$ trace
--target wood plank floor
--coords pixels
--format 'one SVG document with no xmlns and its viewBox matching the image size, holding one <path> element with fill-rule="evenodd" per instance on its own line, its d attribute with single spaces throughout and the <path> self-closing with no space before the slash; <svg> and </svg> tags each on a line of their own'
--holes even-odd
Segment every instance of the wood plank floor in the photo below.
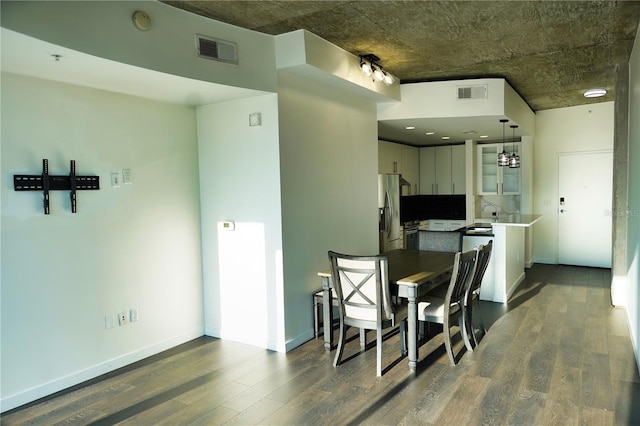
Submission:
<svg viewBox="0 0 640 426">
<path fill-rule="evenodd" d="M 610 270 L 567 266 L 535 265 L 526 272 L 528 276 L 508 305 L 481 302 L 480 310 L 489 329 L 474 352 L 466 352 L 459 340 L 455 348 L 461 352 L 459 365 L 450 367 L 442 343 L 442 335 L 438 334 L 420 348 L 420 366 L 415 374 L 409 373 L 406 358 L 399 359 L 398 334 L 391 336 L 384 343 L 383 363 L 390 366 L 381 379 L 375 377 L 375 348 L 360 353 L 358 338 L 350 342 L 346 354 L 355 356 L 336 368 L 332 366 L 334 352 L 325 353 L 322 339 L 315 339 L 286 354 L 276 353 L 241 344 L 203 337 L 56 395 L 3 414 L 0 421 L 3 425 L 106 424 L 140 425 L 295 424 L 350 424 L 395 425 L 399 424 L 452 425 L 636 425 L 640 424 L 640 382 L 623 310 L 609 307 Z"/>
</svg>

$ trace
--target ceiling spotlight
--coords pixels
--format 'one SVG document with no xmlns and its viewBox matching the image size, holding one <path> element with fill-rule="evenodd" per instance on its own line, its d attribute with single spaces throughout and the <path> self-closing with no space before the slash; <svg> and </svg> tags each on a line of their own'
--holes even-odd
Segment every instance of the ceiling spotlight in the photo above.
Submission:
<svg viewBox="0 0 640 426">
<path fill-rule="evenodd" d="M 594 89 L 589 89 L 584 92 L 584 96 L 587 98 L 592 98 L 605 96 L 607 94 L 607 90 L 603 88 L 592 88 Z"/>
<path fill-rule="evenodd" d="M 448 140 L 451 138 L 448 136 L 444 136 L 443 135 L 442 140 Z"/>
<path fill-rule="evenodd" d="M 425 134 L 429 136 L 432 135 L 434 135 L 434 132 L 426 132 Z"/>
<path fill-rule="evenodd" d="M 391 85 L 395 80 L 393 76 L 385 71 L 379 63 L 380 59 L 376 55 L 372 54 L 360 55 L 360 67 L 363 73 L 367 76 L 373 75 L 375 81 L 382 81 L 387 85 Z"/>
<path fill-rule="evenodd" d="M 370 76 L 372 73 L 371 64 L 370 62 L 366 62 L 364 58 L 362 57 L 360 57 L 360 67 L 363 72 L 365 75 Z"/>
<path fill-rule="evenodd" d="M 417 127 L 413 126 L 406 126 L 405 129 L 408 130 L 413 130 Z"/>
<path fill-rule="evenodd" d="M 394 78 L 389 74 L 383 70 L 382 69 L 383 76 L 384 74 L 383 81 L 383 82 L 389 86 L 390 85 L 394 82 Z"/>
</svg>

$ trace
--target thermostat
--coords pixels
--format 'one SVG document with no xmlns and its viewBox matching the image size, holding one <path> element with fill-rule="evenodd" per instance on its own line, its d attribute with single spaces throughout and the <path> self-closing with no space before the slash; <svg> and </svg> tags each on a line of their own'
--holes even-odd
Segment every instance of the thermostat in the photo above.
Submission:
<svg viewBox="0 0 640 426">
<path fill-rule="evenodd" d="M 234 231 L 235 229 L 235 223 L 231 221 L 226 221 L 222 222 L 222 229 L 228 231 Z"/>
</svg>

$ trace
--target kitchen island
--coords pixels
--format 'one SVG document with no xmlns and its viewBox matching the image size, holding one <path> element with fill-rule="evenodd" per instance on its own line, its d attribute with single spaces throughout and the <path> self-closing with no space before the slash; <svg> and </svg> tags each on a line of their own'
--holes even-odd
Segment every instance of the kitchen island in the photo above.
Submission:
<svg viewBox="0 0 640 426">
<path fill-rule="evenodd" d="M 539 215 L 514 214 L 505 216 L 491 222 L 486 219 L 477 219 L 474 227 L 467 227 L 472 232 L 465 232 L 463 239 L 463 250 L 467 250 L 481 244 L 486 244 L 489 240 L 493 240 L 493 249 L 489 266 L 485 274 L 481 288 L 480 299 L 502 303 L 506 303 L 517 287 L 525 279 L 525 232 L 543 216 Z M 477 232 L 480 223 L 488 228 L 486 233 Z"/>
</svg>

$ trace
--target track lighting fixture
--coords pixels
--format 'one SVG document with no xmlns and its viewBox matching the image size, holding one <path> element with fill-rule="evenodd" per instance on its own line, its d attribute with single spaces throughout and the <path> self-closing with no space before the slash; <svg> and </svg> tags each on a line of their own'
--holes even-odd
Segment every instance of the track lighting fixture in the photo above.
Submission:
<svg viewBox="0 0 640 426">
<path fill-rule="evenodd" d="M 367 76 L 373 76 L 375 81 L 381 81 L 390 86 L 394 81 L 393 76 L 385 71 L 379 63 L 380 59 L 376 55 L 372 54 L 366 54 L 360 56 L 360 67 L 363 73 Z"/>
</svg>

